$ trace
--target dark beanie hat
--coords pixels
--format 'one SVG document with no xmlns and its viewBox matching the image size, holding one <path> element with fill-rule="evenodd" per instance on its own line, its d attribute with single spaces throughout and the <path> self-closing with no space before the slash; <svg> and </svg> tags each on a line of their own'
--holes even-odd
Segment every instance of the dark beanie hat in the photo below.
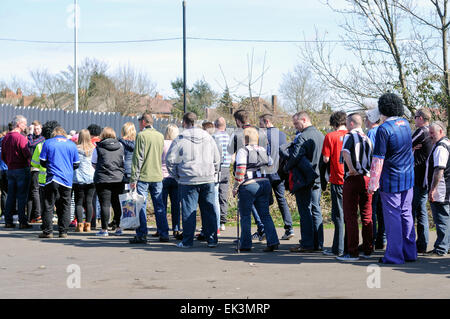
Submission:
<svg viewBox="0 0 450 319">
<path fill-rule="evenodd" d="M 386 93 L 381 96 L 378 101 L 378 108 L 380 113 L 388 117 L 399 116 L 403 116 L 404 114 L 403 100 L 397 95 L 393 93 Z"/>
</svg>

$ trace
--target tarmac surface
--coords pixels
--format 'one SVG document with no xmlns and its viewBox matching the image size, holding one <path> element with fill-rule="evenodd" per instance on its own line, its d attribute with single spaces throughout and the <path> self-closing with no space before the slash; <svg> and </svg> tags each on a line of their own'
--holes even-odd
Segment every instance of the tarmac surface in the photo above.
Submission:
<svg viewBox="0 0 450 319">
<path fill-rule="evenodd" d="M 155 298 L 170 299 L 174 298 L 225 299 L 258 298 L 269 299 L 306 298 L 367 298 L 371 299 L 426 298 L 437 299 L 450 297 L 450 255 L 443 257 L 419 257 L 418 261 L 401 265 L 383 265 L 376 263 L 384 251 L 376 251 L 371 259 L 347 263 L 340 262 L 319 252 L 313 253 L 290 253 L 289 248 L 299 242 L 299 228 L 295 228 L 296 236 L 289 241 L 281 241 L 280 250 L 270 253 L 264 253 L 265 242 L 254 241 L 252 252 L 235 253 L 233 241 L 236 235 L 236 226 L 228 227 L 219 238 L 219 245 L 215 248 L 208 248 L 204 242 L 195 241 L 193 249 L 181 249 L 176 247 L 177 241 L 172 237 L 169 243 L 160 243 L 157 238 L 150 237 L 148 245 L 130 245 L 127 240 L 133 236 L 134 231 L 125 231 L 123 236 L 96 237 L 95 232 L 87 233 L 69 232 L 68 239 L 56 239 L 39 239 L 39 225 L 35 224 L 31 230 L 7 229 L 0 227 L 0 298 L 30 298 L 34 299 L 49 298 L 121 298 Z M 331 247 L 333 229 L 325 229 L 325 248 Z M 429 249 L 431 249 L 436 237 L 431 231 Z M 283 229 L 277 229 L 279 236 L 283 235 Z M 149 229 L 150 235 L 156 229 Z"/>
</svg>

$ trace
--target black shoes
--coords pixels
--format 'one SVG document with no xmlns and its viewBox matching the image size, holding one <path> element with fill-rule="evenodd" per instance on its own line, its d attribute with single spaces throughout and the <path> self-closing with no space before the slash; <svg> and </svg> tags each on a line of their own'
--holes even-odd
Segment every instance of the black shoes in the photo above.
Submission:
<svg viewBox="0 0 450 319">
<path fill-rule="evenodd" d="M 175 231 L 174 233 L 173 231 L 173 236 L 174 236 L 176 240 L 182 240 L 183 238 L 183 236 L 181 232 L 179 231 Z"/>
<path fill-rule="evenodd" d="M 141 237 L 135 236 L 134 238 L 129 240 L 129 243 L 132 244 L 147 244 L 147 238 L 145 237 Z"/>
<path fill-rule="evenodd" d="M 5 226 L 5 228 L 15 228 L 16 226 L 17 225 L 13 224 L 6 223 Z"/>
<path fill-rule="evenodd" d="M 169 238 L 167 237 L 159 237 L 159 241 L 162 242 L 169 242 Z"/>
<path fill-rule="evenodd" d="M 268 246 L 262 250 L 264 251 L 262 252 L 273 252 L 273 251 L 278 249 L 279 247 L 279 245 L 277 244 L 275 245 Z"/>
<path fill-rule="evenodd" d="M 160 236 L 159 232 L 156 232 L 150 236 L 154 237 L 159 237 Z"/>
<path fill-rule="evenodd" d="M 204 234 L 203 233 L 199 233 L 196 237 L 197 240 L 202 241 L 206 241 L 206 238 Z"/>
<path fill-rule="evenodd" d="M 52 233 L 48 234 L 42 233 L 37 237 L 42 238 L 53 238 L 53 234 Z"/>
<path fill-rule="evenodd" d="M 19 225 L 19 229 L 28 229 L 33 228 L 33 226 L 27 223 L 23 224 L 21 224 Z"/>
</svg>

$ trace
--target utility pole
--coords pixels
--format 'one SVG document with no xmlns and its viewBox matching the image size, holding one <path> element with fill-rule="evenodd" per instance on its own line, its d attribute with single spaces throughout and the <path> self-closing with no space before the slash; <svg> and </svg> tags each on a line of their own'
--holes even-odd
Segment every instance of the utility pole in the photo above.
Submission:
<svg viewBox="0 0 450 319">
<path fill-rule="evenodd" d="M 75 106 L 75 112 L 78 112 L 78 76 L 77 61 L 77 57 L 78 27 L 78 9 L 77 11 L 78 5 L 77 0 L 74 0 L 74 78 L 75 94 L 74 92 L 75 100 L 74 102 Z"/>
<path fill-rule="evenodd" d="M 187 1 L 183 0 L 183 103 L 184 113 L 186 113 L 186 2 Z"/>
</svg>

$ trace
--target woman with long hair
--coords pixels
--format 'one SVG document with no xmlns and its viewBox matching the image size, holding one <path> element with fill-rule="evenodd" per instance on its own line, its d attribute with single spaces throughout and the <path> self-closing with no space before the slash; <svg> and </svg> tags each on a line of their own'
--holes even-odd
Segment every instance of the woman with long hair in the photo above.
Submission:
<svg viewBox="0 0 450 319">
<path fill-rule="evenodd" d="M 80 159 L 80 166 L 74 172 L 74 181 L 73 186 L 75 205 L 75 211 L 77 222 L 76 232 L 91 232 L 91 223 L 93 212 L 93 198 L 95 190 L 94 179 L 94 173 L 95 171 L 91 164 L 93 151 L 95 147 L 91 141 L 91 135 L 87 129 L 82 129 L 79 133 L 77 143 L 78 154 Z M 83 224 L 83 209 L 86 213 L 86 222 Z"/>
<path fill-rule="evenodd" d="M 163 186 L 162 195 L 164 204 L 167 211 L 167 206 L 168 196 L 170 196 L 171 206 L 172 227 L 173 235 L 176 239 L 181 240 L 182 238 L 180 223 L 180 200 L 178 192 L 178 184 L 175 178 L 169 174 L 166 165 L 166 159 L 167 153 L 171 145 L 173 140 L 177 137 L 179 133 L 179 129 L 176 125 L 171 123 L 167 126 L 164 137 L 164 143 L 162 156 L 162 160 Z"/>
<path fill-rule="evenodd" d="M 94 181 L 101 208 L 101 218 L 102 230 L 95 235 L 106 237 L 108 236 L 108 224 L 110 217 L 110 208 L 113 207 L 114 213 L 114 222 L 117 228 L 116 229 L 115 235 L 122 235 L 122 231 L 120 227 L 121 211 L 121 207 L 119 197 L 124 191 L 124 185 L 123 181 L 124 173 L 124 149 L 121 143 L 117 140 L 115 131 L 110 127 L 105 127 L 100 135 L 100 139 L 93 153 L 92 159 L 92 163 L 95 169 L 94 177 Z"/>
</svg>

